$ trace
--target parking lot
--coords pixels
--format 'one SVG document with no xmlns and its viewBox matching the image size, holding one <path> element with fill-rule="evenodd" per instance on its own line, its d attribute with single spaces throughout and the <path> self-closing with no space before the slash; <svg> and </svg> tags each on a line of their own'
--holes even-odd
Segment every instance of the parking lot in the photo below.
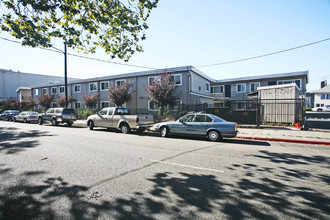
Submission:
<svg viewBox="0 0 330 220">
<path fill-rule="evenodd" d="M 330 201 L 330 173 L 330 146 L 309 145 L 230 139 L 219 142 L 210 142 L 199 138 L 192 139 L 178 137 L 162 138 L 155 134 L 145 133 L 122 134 L 104 129 L 89 130 L 83 126 L 70 127 L 19 123 L 0 121 L 0 176 L 0 219 L 33 219 L 40 218 L 69 219 L 98 219 L 117 218 L 140 219 L 217 219 L 226 218 L 239 219 L 243 218 L 264 219 L 329 219 Z"/>
</svg>

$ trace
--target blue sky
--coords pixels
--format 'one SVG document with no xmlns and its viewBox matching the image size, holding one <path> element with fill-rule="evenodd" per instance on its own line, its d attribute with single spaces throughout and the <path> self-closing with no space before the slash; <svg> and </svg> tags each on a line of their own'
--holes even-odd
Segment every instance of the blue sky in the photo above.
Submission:
<svg viewBox="0 0 330 220">
<path fill-rule="evenodd" d="M 245 1 L 231 0 L 160 0 L 158 7 L 152 13 L 148 21 L 147 41 L 142 42 L 145 52 L 135 54 L 128 63 L 133 65 L 146 66 L 156 68 L 166 68 L 189 65 L 197 66 L 224 62 L 256 56 L 290 48 L 325 39 L 330 37 L 330 0 L 253 0 Z M 327 79 L 330 85 L 330 40 L 322 43 L 292 51 L 258 59 L 224 65 L 197 68 L 214 79 L 221 79 L 309 70 L 309 80 L 308 91 L 318 89 L 322 80 Z M 0 68 L 24 72 L 62 76 L 64 71 L 63 55 L 38 49 L 31 48 L 0 40 Z M 68 56 L 68 77 L 86 78 L 138 71 L 143 71 L 144 69 L 135 68 L 86 60 Z M 99 50 L 96 54 L 86 56 L 102 59 L 109 59 L 103 51 Z M 1 37 L 15 39 L 5 33 L 1 33 Z M 60 44 L 55 44 L 59 49 L 64 47 Z M 78 53 L 70 49 L 69 53 Z M 116 59 L 112 61 L 125 63 Z"/>
</svg>

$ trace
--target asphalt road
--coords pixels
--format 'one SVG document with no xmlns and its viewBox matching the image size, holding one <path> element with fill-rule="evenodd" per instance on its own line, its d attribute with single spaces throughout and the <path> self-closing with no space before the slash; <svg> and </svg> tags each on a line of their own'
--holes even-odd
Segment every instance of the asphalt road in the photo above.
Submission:
<svg viewBox="0 0 330 220">
<path fill-rule="evenodd" d="M 43 125 L 18 123 L 0 121 L 0 219 L 240 219 L 244 218 L 259 219 L 330 219 L 330 146 L 292 144 L 272 142 L 233 140 L 215 143 L 200 139 L 170 138 L 161 138 L 153 134 L 132 134 L 126 135 L 101 129 L 91 131 L 86 128 Z"/>
</svg>

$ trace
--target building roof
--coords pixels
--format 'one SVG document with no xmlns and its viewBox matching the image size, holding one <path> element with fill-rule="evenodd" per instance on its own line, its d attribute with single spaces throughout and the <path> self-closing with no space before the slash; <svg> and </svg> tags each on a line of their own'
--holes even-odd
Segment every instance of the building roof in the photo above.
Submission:
<svg viewBox="0 0 330 220">
<path fill-rule="evenodd" d="M 329 85 L 327 86 L 326 86 L 318 90 L 314 90 L 308 93 L 319 94 L 330 94 L 330 85 Z"/>
<path fill-rule="evenodd" d="M 306 83 L 308 83 L 308 78 L 309 72 L 307 71 L 299 71 L 297 72 L 281 73 L 277 74 L 273 74 L 254 76 L 244 77 L 227 79 L 221 80 L 214 80 L 215 83 L 225 83 L 239 81 L 249 81 L 267 79 L 276 78 L 289 77 L 302 76 L 306 76 Z"/>
<path fill-rule="evenodd" d="M 17 92 L 21 90 L 31 90 L 31 87 L 20 87 L 16 89 L 16 93 Z"/>
</svg>

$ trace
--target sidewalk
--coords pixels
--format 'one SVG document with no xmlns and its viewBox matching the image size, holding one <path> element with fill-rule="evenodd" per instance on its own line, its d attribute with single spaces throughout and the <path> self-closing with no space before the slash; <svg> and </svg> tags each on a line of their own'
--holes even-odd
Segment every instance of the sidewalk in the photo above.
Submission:
<svg viewBox="0 0 330 220">
<path fill-rule="evenodd" d="M 323 130 L 303 131 L 295 128 L 279 127 L 263 127 L 258 129 L 253 127 L 251 128 L 238 128 L 237 138 L 240 139 L 271 141 L 287 142 L 294 143 L 311 144 L 330 145 L 330 130 Z M 79 126 L 83 126 L 83 127 L 87 126 L 86 120 L 77 120 L 73 125 Z"/>
<path fill-rule="evenodd" d="M 268 127 L 258 129 L 254 128 L 238 128 L 239 134 L 238 132 L 237 138 L 242 139 L 272 141 L 289 142 L 294 143 L 313 144 L 330 145 L 330 130 L 322 130 L 304 131 L 294 128 L 288 128 Z"/>
</svg>

